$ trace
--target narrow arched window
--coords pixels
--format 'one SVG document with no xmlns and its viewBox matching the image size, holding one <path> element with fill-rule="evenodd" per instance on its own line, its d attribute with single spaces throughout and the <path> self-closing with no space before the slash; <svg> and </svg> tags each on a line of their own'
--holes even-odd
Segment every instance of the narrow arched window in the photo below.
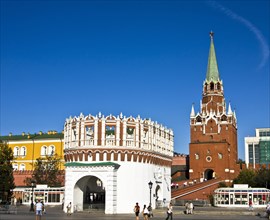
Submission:
<svg viewBox="0 0 270 220">
<path fill-rule="evenodd" d="M 20 164 L 19 169 L 20 171 L 24 171 L 25 169 L 25 164 Z"/>
<path fill-rule="evenodd" d="M 13 164 L 12 167 L 13 165 L 13 170 L 16 171 L 18 170 L 18 164 Z"/>
<path fill-rule="evenodd" d="M 26 147 L 22 146 L 24 147 L 21 147 L 20 152 L 21 157 L 22 156 L 26 156 Z"/>
<path fill-rule="evenodd" d="M 55 153 L 55 146 L 51 145 L 51 147 L 50 145 L 47 153 L 48 153 L 48 156 L 53 156 Z"/>
<path fill-rule="evenodd" d="M 46 147 L 45 145 L 41 147 L 41 156 L 46 156 L 47 154 L 47 145 Z"/>
<path fill-rule="evenodd" d="M 20 147 L 15 147 L 14 150 L 14 156 L 16 157 L 20 155 L 20 152 L 18 151 L 20 151 L 19 148 Z"/>
<path fill-rule="evenodd" d="M 210 84 L 210 90 L 214 90 L 214 83 L 212 81 Z"/>
<path fill-rule="evenodd" d="M 202 122 L 202 120 L 200 116 L 197 116 L 196 118 L 196 122 Z"/>
<path fill-rule="evenodd" d="M 217 83 L 217 90 L 220 90 L 221 88 L 220 83 Z"/>
</svg>

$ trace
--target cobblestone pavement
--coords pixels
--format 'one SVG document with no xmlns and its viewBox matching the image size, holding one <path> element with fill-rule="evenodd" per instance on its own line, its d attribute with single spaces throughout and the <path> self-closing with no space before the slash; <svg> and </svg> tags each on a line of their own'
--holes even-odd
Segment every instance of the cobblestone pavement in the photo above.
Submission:
<svg viewBox="0 0 270 220">
<path fill-rule="evenodd" d="M 173 219 L 176 220 L 181 219 L 186 220 L 190 219 L 213 220 L 211 219 L 226 220 L 228 219 L 233 220 L 238 220 L 242 219 L 245 220 L 249 220 L 264 219 L 255 215 L 258 213 L 262 213 L 264 210 L 255 210 L 252 212 L 247 211 L 247 209 L 232 209 L 209 207 L 195 207 L 194 215 L 186 215 L 183 213 L 184 209 L 183 207 L 174 207 L 174 215 Z M 55 207 L 46 207 L 47 214 L 43 215 L 41 220 L 81 220 L 85 219 L 106 220 L 134 220 L 135 218 L 134 214 L 121 214 L 111 215 L 105 214 L 101 211 L 97 211 L 83 212 L 74 213 L 70 216 L 68 216 L 62 211 L 60 205 Z M 0 214 L 0 220 L 35 220 L 35 215 L 33 212 L 29 212 L 29 206 L 19 206 L 17 210 L 17 214 Z M 155 220 L 165 220 L 166 217 L 165 210 L 160 209 L 158 210 L 154 210 L 154 218 L 149 218 Z M 140 220 L 144 219 L 140 215 Z"/>
</svg>

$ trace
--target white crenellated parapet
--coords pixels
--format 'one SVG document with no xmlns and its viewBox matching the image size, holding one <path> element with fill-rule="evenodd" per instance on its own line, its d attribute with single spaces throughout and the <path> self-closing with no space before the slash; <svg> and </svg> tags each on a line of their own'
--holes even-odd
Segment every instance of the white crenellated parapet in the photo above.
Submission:
<svg viewBox="0 0 270 220">
<path fill-rule="evenodd" d="M 108 147 L 115 148 L 115 147 L 140 149 L 157 152 L 169 156 L 173 156 L 173 134 L 172 130 L 167 128 L 162 125 L 148 119 L 143 119 L 139 116 L 135 118 L 131 116 L 127 118 L 121 114 L 117 117 L 110 115 L 106 117 L 100 113 L 97 117 L 90 115 L 84 116 L 81 112 L 80 116 L 66 119 L 64 129 L 65 149 L 70 148 L 85 147 L 83 148 L 100 147 Z M 91 135 L 88 134 L 90 130 Z"/>
</svg>

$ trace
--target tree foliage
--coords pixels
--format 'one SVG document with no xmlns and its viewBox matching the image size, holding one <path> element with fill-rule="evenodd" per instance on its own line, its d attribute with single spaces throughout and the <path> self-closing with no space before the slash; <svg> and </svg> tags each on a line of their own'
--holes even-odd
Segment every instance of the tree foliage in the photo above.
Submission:
<svg viewBox="0 0 270 220">
<path fill-rule="evenodd" d="M 59 169 L 61 161 L 60 163 L 61 158 L 56 155 L 54 156 L 46 156 L 45 158 L 41 157 L 37 159 L 34 165 L 33 177 L 31 178 L 26 178 L 25 183 L 30 186 L 32 181 L 33 181 L 37 184 L 45 184 L 49 186 L 50 187 L 54 187 L 61 186 L 62 181 L 61 176 L 62 178 L 62 171 L 60 170 Z"/>
<path fill-rule="evenodd" d="M 270 186 L 270 170 L 265 168 L 266 167 L 262 167 L 256 171 L 252 169 L 246 169 L 241 171 L 236 179 L 234 179 L 233 183 L 236 184 L 247 184 L 251 187 L 262 187 L 269 188 Z"/>
<path fill-rule="evenodd" d="M 255 180 L 257 186 L 260 187 L 270 188 L 270 170 L 265 168 L 266 167 L 261 167 L 260 169 L 256 171 L 256 175 L 254 179 L 254 182 Z"/>
<path fill-rule="evenodd" d="M 12 191 L 15 187 L 14 179 L 13 174 L 12 159 L 13 161 L 13 154 L 12 150 L 7 144 L 0 141 L 0 200 L 5 201 L 10 201 L 10 199 L 12 195 Z"/>
</svg>

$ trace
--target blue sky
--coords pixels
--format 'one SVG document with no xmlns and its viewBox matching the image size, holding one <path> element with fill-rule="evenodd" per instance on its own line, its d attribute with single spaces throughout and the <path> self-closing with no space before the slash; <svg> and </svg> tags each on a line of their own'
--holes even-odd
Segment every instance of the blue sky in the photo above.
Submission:
<svg viewBox="0 0 270 220">
<path fill-rule="evenodd" d="M 207 61 L 210 43 L 209 33 L 212 29 L 215 34 L 214 40 L 220 77 L 223 81 L 226 101 L 235 109 L 238 121 L 238 138 L 239 158 L 244 159 L 244 136 L 255 136 L 255 128 L 270 127 L 269 73 L 270 5 L 269 0 L 231 1 L 175 1 L 109 1 L 23 1 L 1 0 L 1 110 L 0 135 L 7 135 L 11 132 L 15 134 L 53 130 L 62 131 L 65 119 L 70 116 L 77 116 L 81 113 L 97 115 L 99 111 L 106 115 L 111 114 L 117 115 L 121 112 L 127 116 L 135 116 L 139 115 L 143 118 L 149 118 L 174 130 L 175 152 L 188 154 L 189 136 L 189 119 L 192 103 L 195 103 L 195 111 L 199 112 L 199 104 L 202 97 L 202 84 L 206 76 Z"/>
</svg>

